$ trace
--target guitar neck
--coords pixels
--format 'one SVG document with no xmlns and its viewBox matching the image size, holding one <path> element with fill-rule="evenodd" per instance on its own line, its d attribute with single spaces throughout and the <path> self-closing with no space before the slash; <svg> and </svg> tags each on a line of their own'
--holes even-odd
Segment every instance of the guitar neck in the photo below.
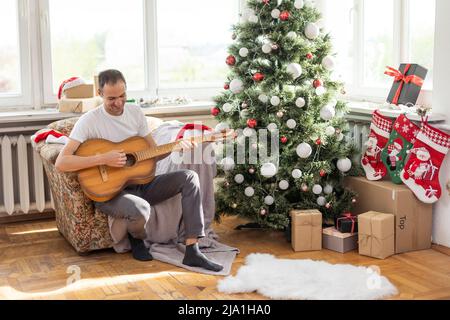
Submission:
<svg viewBox="0 0 450 320">
<path fill-rule="evenodd" d="M 194 137 L 188 139 L 178 140 L 174 142 L 157 146 L 156 148 L 148 149 L 136 152 L 137 160 L 142 161 L 158 157 L 158 156 L 165 155 L 172 152 L 178 146 L 181 141 L 187 141 L 199 143 L 210 142 L 218 141 L 215 136 L 206 137 L 204 136 L 198 136 Z"/>
</svg>

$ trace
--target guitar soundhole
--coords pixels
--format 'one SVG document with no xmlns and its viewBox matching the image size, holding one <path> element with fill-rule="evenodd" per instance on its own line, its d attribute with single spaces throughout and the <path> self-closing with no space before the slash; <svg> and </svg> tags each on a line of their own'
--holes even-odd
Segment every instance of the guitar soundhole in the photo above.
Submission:
<svg viewBox="0 0 450 320">
<path fill-rule="evenodd" d="M 127 167 L 131 167 L 135 165 L 136 163 L 136 159 L 134 155 L 132 154 L 126 154 L 127 159 L 126 162 L 125 166 Z"/>
</svg>

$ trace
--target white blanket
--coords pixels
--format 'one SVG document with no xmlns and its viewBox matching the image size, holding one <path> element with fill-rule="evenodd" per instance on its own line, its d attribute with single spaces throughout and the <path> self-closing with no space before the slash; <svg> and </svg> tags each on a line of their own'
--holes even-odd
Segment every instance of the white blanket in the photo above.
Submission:
<svg viewBox="0 0 450 320">
<path fill-rule="evenodd" d="M 202 200 L 204 215 L 206 237 L 199 240 L 199 245 L 202 252 L 211 259 L 223 265 L 224 269 L 220 272 L 213 272 L 200 268 L 190 267 L 182 264 L 185 249 L 184 242 L 184 226 L 182 222 L 181 201 L 182 196 L 178 195 L 159 204 L 151 207 L 152 212 L 146 224 L 147 239 L 146 244 L 155 259 L 194 271 L 214 275 L 226 275 L 230 274 L 232 263 L 239 252 L 238 248 L 232 248 L 217 241 L 218 237 L 211 227 L 215 214 L 215 206 L 213 180 L 216 174 L 216 167 L 214 159 L 202 159 L 207 161 L 200 161 L 197 156 L 203 154 L 194 150 L 191 154 L 187 153 L 185 157 L 196 158 L 193 164 L 177 163 L 176 158 L 170 156 L 158 162 L 156 169 L 156 175 L 183 169 L 195 170 L 199 175 L 202 194 Z M 126 221 L 122 219 L 114 219 L 109 217 L 110 230 L 116 252 L 125 252 L 130 250 L 130 245 L 127 236 L 127 230 Z M 177 135 L 184 123 L 176 121 L 170 121 L 164 123 L 152 133 L 154 138 L 158 145 L 168 143 L 175 140 Z M 201 135 L 199 130 L 185 131 L 185 138 L 191 135 Z M 214 153 L 210 153 L 209 157 L 214 157 Z M 203 145 L 203 149 L 207 146 Z"/>
</svg>

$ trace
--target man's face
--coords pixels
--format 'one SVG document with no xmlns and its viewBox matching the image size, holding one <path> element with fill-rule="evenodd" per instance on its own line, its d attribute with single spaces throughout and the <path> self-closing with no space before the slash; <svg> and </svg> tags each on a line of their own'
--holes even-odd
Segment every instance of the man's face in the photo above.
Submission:
<svg viewBox="0 0 450 320">
<path fill-rule="evenodd" d="M 100 92 L 100 94 L 103 99 L 105 109 L 108 113 L 112 115 L 117 116 L 122 115 L 126 101 L 126 86 L 124 82 L 118 81 L 115 85 L 106 84 Z"/>
</svg>

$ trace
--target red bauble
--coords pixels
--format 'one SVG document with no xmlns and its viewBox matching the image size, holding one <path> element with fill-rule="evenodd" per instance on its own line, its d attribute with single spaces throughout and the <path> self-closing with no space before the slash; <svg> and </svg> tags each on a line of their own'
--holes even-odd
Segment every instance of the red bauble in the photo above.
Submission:
<svg viewBox="0 0 450 320">
<path fill-rule="evenodd" d="M 319 173 L 321 177 L 325 177 L 327 174 L 327 172 L 323 169 L 321 169 Z"/>
<path fill-rule="evenodd" d="M 312 53 L 308 53 L 306 56 L 306 58 L 310 60 L 313 59 L 313 54 Z"/>
<path fill-rule="evenodd" d="M 236 58 L 232 55 L 229 55 L 226 59 L 226 64 L 230 66 L 234 66 L 236 62 Z"/>
<path fill-rule="evenodd" d="M 252 80 L 259 82 L 263 80 L 264 80 L 265 77 L 264 74 L 257 72 L 259 73 L 255 73 L 252 78 L 254 79 Z"/>
<path fill-rule="evenodd" d="M 286 144 L 288 140 L 288 138 L 284 136 L 283 135 L 280 139 L 281 143 Z"/>
<path fill-rule="evenodd" d="M 283 21 L 287 21 L 289 19 L 290 15 L 291 14 L 287 11 L 283 11 L 282 13 L 281 11 L 279 18 Z"/>
<path fill-rule="evenodd" d="M 227 90 L 229 90 L 230 87 L 228 83 L 225 83 L 224 85 L 224 89 Z"/>
<path fill-rule="evenodd" d="M 265 5 L 269 4 L 270 0 L 264 0 L 262 1 Z"/>
<path fill-rule="evenodd" d="M 320 138 L 318 139 L 317 139 L 315 143 L 317 144 L 315 145 L 321 145 L 322 142 Z"/>
<path fill-rule="evenodd" d="M 211 114 L 214 116 L 216 116 L 220 113 L 220 109 L 216 107 L 213 107 L 211 110 Z"/>
<path fill-rule="evenodd" d="M 322 86 L 323 84 L 321 80 L 319 79 L 315 79 L 317 80 L 314 80 L 313 84 L 314 88 L 317 88 Z"/>
<path fill-rule="evenodd" d="M 257 120 L 252 118 L 253 119 L 248 119 L 247 122 L 247 126 L 250 128 L 255 128 L 257 125 Z"/>
<path fill-rule="evenodd" d="M 329 203 L 328 203 L 324 206 L 328 209 L 332 208 L 331 207 L 331 204 Z"/>
</svg>

